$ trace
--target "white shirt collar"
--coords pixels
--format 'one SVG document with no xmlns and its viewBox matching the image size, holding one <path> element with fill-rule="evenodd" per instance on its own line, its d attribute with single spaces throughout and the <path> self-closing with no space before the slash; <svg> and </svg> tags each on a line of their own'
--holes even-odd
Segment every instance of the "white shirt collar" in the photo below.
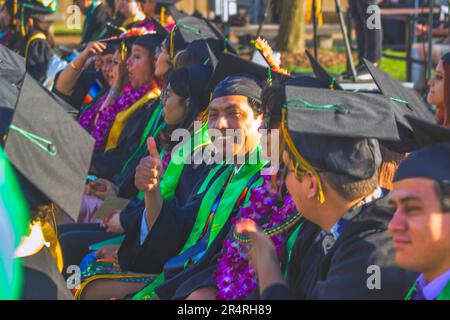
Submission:
<svg viewBox="0 0 450 320">
<path fill-rule="evenodd" d="M 439 295 L 445 287 L 450 280 L 450 268 L 449 270 L 432 281 L 428 283 L 423 274 L 421 274 L 417 280 L 418 285 L 422 288 L 423 293 L 424 297 L 428 300 L 435 300 Z"/>
</svg>

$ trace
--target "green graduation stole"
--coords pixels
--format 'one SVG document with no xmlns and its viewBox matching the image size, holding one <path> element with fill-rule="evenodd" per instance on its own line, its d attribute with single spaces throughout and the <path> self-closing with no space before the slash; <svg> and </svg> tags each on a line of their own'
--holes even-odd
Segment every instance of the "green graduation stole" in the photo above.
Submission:
<svg viewBox="0 0 450 320">
<path fill-rule="evenodd" d="M 13 170 L 1 147 L 0 148 L 0 219 L 1 223 L 0 228 L 0 237 L 2 244 L 5 244 L 0 251 L 0 300 L 20 299 L 22 293 L 23 279 L 22 259 L 16 258 L 12 260 L 14 253 L 20 242 L 22 237 L 28 234 L 29 213 L 28 206 L 21 192 L 20 187 Z"/>
<path fill-rule="evenodd" d="M 196 131 L 193 136 L 189 141 L 189 143 L 185 143 L 172 153 L 172 156 L 161 180 L 160 186 L 162 198 L 168 200 L 174 199 L 173 198 L 181 175 L 188 156 L 198 149 L 211 143 L 207 131 L 207 122 L 204 122 L 200 130 Z M 141 190 L 136 198 L 143 200 L 144 194 Z M 163 157 L 164 153 L 162 150 L 160 157 Z"/>
<path fill-rule="evenodd" d="M 127 161 L 126 161 L 121 170 L 122 174 L 126 169 L 132 160 L 134 160 L 139 153 L 141 152 L 143 147 L 146 147 L 146 141 L 148 137 L 156 137 L 164 127 L 166 123 L 162 119 L 163 107 L 160 102 L 155 109 L 144 130 L 140 138 L 139 144 L 135 151 Z"/>
<path fill-rule="evenodd" d="M 296 228 L 294 231 L 289 237 L 286 243 L 287 259 L 287 260 L 284 272 L 284 277 L 286 281 L 288 277 L 288 273 L 289 265 L 291 260 L 292 254 L 298 235 L 301 230 L 304 223 L 305 222 L 301 222 Z"/>
<path fill-rule="evenodd" d="M 440 293 L 436 299 L 437 300 L 445 300 L 450 301 L 450 281 L 449 281 L 444 288 Z M 411 300 L 416 288 L 416 283 L 414 283 L 414 284 L 409 291 L 406 297 L 405 296 L 405 300 Z"/>
<path fill-rule="evenodd" d="M 207 248 L 212 244 L 229 218 L 232 212 L 249 183 L 254 177 L 264 166 L 267 162 L 260 161 L 256 164 L 245 164 L 240 168 L 239 172 L 232 177 L 231 181 L 228 181 L 232 173 L 235 169 L 234 165 L 229 165 L 209 187 L 208 185 L 212 178 L 223 165 L 219 165 L 210 172 L 201 187 L 198 193 L 202 193 L 207 187 L 208 189 L 202 200 L 200 208 L 193 228 L 180 254 L 187 250 L 195 244 L 202 238 L 204 230 L 209 218 L 212 208 L 225 184 L 226 188 L 223 193 L 219 204 L 210 224 L 210 233 L 208 241 Z M 154 289 L 165 281 L 163 272 L 156 277 L 154 281 L 134 296 L 132 300 L 151 300 L 156 294 Z M 255 183 L 252 184 L 251 188 L 257 187 L 262 183 L 262 179 L 258 179 Z M 261 149 L 259 146 L 256 151 L 258 155 L 258 159 L 261 159 L 260 155 Z"/>
<path fill-rule="evenodd" d="M 207 134 L 208 123 L 204 122 L 201 129 L 195 132 L 192 138 L 190 139 L 189 144 L 185 143 L 178 149 L 173 152 L 171 159 L 164 173 L 160 186 L 163 199 L 171 200 L 173 198 L 186 161 L 189 155 L 194 153 L 197 150 L 211 143 L 208 133 Z"/>
</svg>

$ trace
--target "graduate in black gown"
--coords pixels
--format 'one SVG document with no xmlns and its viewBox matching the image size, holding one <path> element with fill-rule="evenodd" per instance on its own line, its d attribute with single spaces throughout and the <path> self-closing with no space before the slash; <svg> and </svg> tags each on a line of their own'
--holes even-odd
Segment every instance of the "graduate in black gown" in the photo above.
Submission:
<svg viewBox="0 0 450 320">
<path fill-rule="evenodd" d="M 78 110 L 80 110 L 88 104 L 90 105 L 97 99 L 101 97 L 104 93 L 108 91 L 111 85 L 105 75 L 105 71 L 107 67 L 107 60 L 111 60 L 115 52 L 119 47 L 115 44 L 105 44 L 98 42 L 93 42 L 88 44 L 80 54 L 63 70 L 58 73 L 55 77 L 55 84 L 52 90 L 54 92 L 68 103 Z M 98 68 L 97 58 L 101 60 L 101 67 Z"/>
<path fill-rule="evenodd" d="M 26 71 L 42 84 L 47 77 L 47 70 L 52 54 L 52 44 L 53 40 L 49 30 L 52 23 L 50 15 L 55 12 L 54 2 L 47 6 L 46 6 L 41 2 L 37 0 L 28 3 L 24 2 L 20 3 L 22 13 L 20 31 L 23 37 L 19 53 L 26 58 Z"/>
<path fill-rule="evenodd" d="M 162 132 L 156 137 L 160 147 L 172 150 L 174 142 L 170 141 L 170 132 L 175 129 L 194 130 L 194 122 L 208 103 L 209 95 L 205 90 L 212 71 L 210 67 L 195 64 L 188 69 L 181 69 L 173 72 L 169 78 L 169 88 L 167 101 L 159 112 L 163 115 L 164 123 L 170 131 L 165 136 Z M 143 200 L 135 199 L 120 213 L 115 214 L 120 217 L 119 229 L 126 234 L 122 252 L 125 259 L 120 259 L 120 266 L 125 271 L 144 272 L 146 259 L 140 263 L 133 257 L 140 254 L 130 247 L 135 241 L 139 244 L 138 234 L 132 226 L 140 223 L 145 206 Z M 187 165 L 183 163 L 175 165 L 182 171 L 170 169 L 174 167 L 170 162 L 167 167 L 168 180 L 170 180 L 170 188 L 174 195 L 166 196 L 167 202 L 173 202 L 175 206 L 182 206 L 193 191 L 193 181 L 202 182 L 211 167 L 202 163 L 198 165 Z M 78 264 L 87 253 L 87 246 L 98 239 L 96 234 L 94 238 L 88 227 L 78 226 L 78 233 L 71 225 L 61 227 L 64 231 L 60 237 L 64 253 L 68 260 Z M 106 229 L 112 229 L 112 222 L 115 218 L 110 218 L 105 224 Z M 147 136 L 143 136 L 143 147 L 147 150 Z M 205 136 L 202 131 L 195 134 Z M 207 139 L 199 136 L 200 141 Z M 142 153 L 138 160 L 146 154 Z M 75 237 L 80 241 L 74 241 Z M 134 174 L 132 180 L 134 184 Z M 104 234 L 108 233 L 99 231 Z"/>
<path fill-rule="evenodd" d="M 400 165 L 395 176 L 393 189 L 389 197 L 389 205 L 395 213 L 389 225 L 389 230 L 392 234 L 396 255 L 396 261 L 399 267 L 421 273 L 406 296 L 405 300 L 450 300 L 450 252 L 449 248 L 450 226 L 450 130 L 430 122 L 413 117 L 408 117 L 408 120 L 415 131 L 422 148 L 410 154 Z"/>
<path fill-rule="evenodd" d="M 151 299 L 157 296 L 162 299 L 184 297 L 190 293 L 186 291 L 178 292 L 179 286 L 193 275 L 213 264 L 221 250 L 223 241 L 230 229 L 232 219 L 238 211 L 239 206 L 247 203 L 251 190 L 262 183 L 260 172 L 265 163 L 261 159 L 255 164 L 244 163 L 236 174 L 236 166 L 232 165 L 235 177 L 228 182 L 224 180 L 229 174 L 229 166 L 223 167 L 219 166 L 212 185 L 203 185 L 205 191 L 200 200 L 196 197 L 192 198 L 185 207 L 175 210 L 171 210 L 163 205 L 156 220 L 149 214 L 150 210 L 156 210 L 153 200 L 146 198 L 146 206 L 147 224 L 152 225 L 143 245 L 147 247 L 147 257 L 159 257 L 162 251 L 157 248 L 157 243 L 169 243 L 163 240 L 169 235 L 171 244 L 178 240 L 178 246 L 183 249 L 178 254 L 165 262 L 162 273 L 151 284 L 136 295 L 132 299 Z M 210 128 L 224 130 L 228 122 L 230 126 L 238 125 L 242 126 L 248 140 L 259 145 L 259 138 L 243 124 L 233 120 L 233 113 L 244 113 L 244 108 L 250 108 L 254 115 L 254 124 L 262 118 L 260 106 L 262 86 L 268 75 L 268 69 L 241 59 L 233 55 L 224 53 L 220 59 L 211 82 L 215 87 L 209 109 L 209 120 Z M 206 212 L 211 217 L 202 225 L 202 217 Z M 235 99 L 247 98 L 247 103 L 237 103 Z M 221 180 L 224 184 L 221 189 L 216 189 Z M 228 121 L 219 121 L 219 117 L 224 117 Z M 214 203 L 212 207 L 208 208 L 208 203 Z M 225 109 L 233 109 L 226 113 Z M 146 196 L 151 196 L 147 191 Z"/>
<path fill-rule="evenodd" d="M 103 30 L 104 30 L 105 24 L 108 20 L 108 15 L 107 11 L 104 6 L 100 0 L 76 0 L 75 3 L 80 8 L 82 13 L 86 16 L 82 32 L 82 38 L 81 43 L 86 44 L 89 42 L 94 41 L 99 39 L 98 37 Z"/>
<path fill-rule="evenodd" d="M 142 108 L 136 111 L 130 118 L 120 136 L 117 147 L 109 150 L 103 153 L 94 153 L 91 173 L 103 178 L 109 179 L 123 168 L 124 164 L 133 154 L 138 146 L 143 134 L 155 111 L 160 109 L 161 99 L 156 99 L 148 103 Z M 177 57 L 175 66 L 172 67 L 172 64 L 168 58 L 167 49 L 168 38 L 161 44 L 161 51 L 155 63 L 155 76 L 161 79 L 166 79 L 171 69 L 179 69 L 195 64 L 205 64 L 213 66 L 224 49 L 224 42 L 219 39 L 208 38 L 195 40 L 179 53 Z M 141 155 L 145 155 L 146 149 L 141 151 Z"/>
<path fill-rule="evenodd" d="M 286 145 L 283 160 L 289 169 L 286 179 L 287 188 L 305 219 L 288 240 L 282 260 L 282 269 L 275 252 L 273 243 L 266 237 L 263 231 L 256 228 L 250 223 L 243 225 L 244 234 L 250 237 L 252 245 L 249 254 L 254 264 L 258 278 L 259 292 L 262 299 L 402 299 L 415 275 L 396 267 L 392 240 L 386 228 L 393 214 L 386 206 L 386 202 L 378 185 L 377 170 L 381 160 L 378 139 L 387 140 L 399 139 L 391 103 L 382 97 L 373 95 L 333 92 L 317 89 L 309 89 L 286 86 L 286 107 L 281 110 L 282 132 Z"/>
</svg>

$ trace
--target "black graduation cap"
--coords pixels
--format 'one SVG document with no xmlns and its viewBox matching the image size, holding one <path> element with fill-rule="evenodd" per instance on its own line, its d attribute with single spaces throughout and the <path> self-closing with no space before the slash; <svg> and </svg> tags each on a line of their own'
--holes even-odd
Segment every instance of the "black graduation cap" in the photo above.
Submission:
<svg viewBox="0 0 450 320">
<path fill-rule="evenodd" d="M 410 123 L 414 130 L 421 149 L 413 152 L 404 159 L 397 170 L 394 181 L 398 181 L 410 178 L 426 178 L 438 181 L 445 181 L 450 187 L 450 129 L 437 125 L 429 121 L 412 116 L 408 115 L 405 116 Z"/>
<path fill-rule="evenodd" d="M 49 204 L 49 199 L 66 212 L 76 221 L 78 217 L 82 196 L 84 192 L 85 180 L 89 168 L 94 142 L 88 133 L 74 120 L 61 109 L 58 105 L 31 76 L 26 75 L 20 93 L 6 142 L 5 151 L 10 161 L 21 176 L 23 181 L 28 182 L 28 186 L 21 185 L 25 190 L 25 194 L 32 206 Z"/>
<path fill-rule="evenodd" d="M 290 86 L 285 86 L 286 103 L 282 112 L 282 133 L 288 149 L 295 160 L 296 170 L 312 172 L 318 176 L 318 172 L 324 171 L 344 175 L 356 179 L 368 179 L 375 174 L 381 162 L 381 155 L 377 139 L 394 140 L 399 139 L 393 112 L 389 101 L 382 96 L 376 95 Z M 319 191 L 319 201 L 324 202 L 323 192 Z M 373 105 L 378 105 L 377 109 L 373 109 Z"/>
<path fill-rule="evenodd" d="M 22 79 L 26 70 L 25 67 L 25 58 L 1 44 L 0 45 L 0 70 L 11 71 L 15 75 L 21 75 Z"/>
<path fill-rule="evenodd" d="M 204 99 L 201 98 L 206 98 L 205 104 L 199 107 L 206 107 L 208 101 L 207 100 L 209 97 L 209 93 L 207 89 L 207 85 L 211 77 L 213 70 L 211 67 L 203 65 L 193 65 L 188 68 L 189 80 L 189 84 L 190 96 L 200 101 Z"/>
<path fill-rule="evenodd" d="M 321 89 L 329 89 L 329 83 L 323 81 L 317 78 L 308 76 L 297 76 L 285 82 L 287 86 L 288 85 L 300 87 L 314 88 Z"/>
<path fill-rule="evenodd" d="M 166 27 L 163 26 L 159 20 L 153 17 L 152 16 L 151 20 L 155 28 L 155 31 L 159 34 L 164 36 L 168 36 L 170 32 L 168 31 Z"/>
<path fill-rule="evenodd" d="M 395 102 L 399 104 L 402 108 L 399 108 L 400 112 L 395 113 L 399 115 L 411 114 L 424 119 L 431 119 L 431 115 L 430 113 L 418 95 L 411 90 L 405 88 L 401 82 L 393 78 L 388 74 L 376 67 L 368 60 L 364 58 L 364 62 L 375 83 L 383 95 Z M 406 120 L 401 123 L 406 123 Z"/>
<path fill-rule="evenodd" d="M 412 115 L 423 119 L 427 119 L 431 120 L 431 114 L 416 93 L 404 87 L 401 82 L 393 78 L 389 75 L 376 67 L 370 62 L 364 58 L 364 62 L 376 85 L 384 96 L 393 101 L 393 108 L 398 125 L 401 139 L 400 143 L 393 144 L 393 145 L 386 144 L 385 146 L 394 151 L 402 153 L 408 152 L 417 149 L 418 146 L 410 123 L 406 120 L 405 115 Z"/>
<path fill-rule="evenodd" d="M 217 64 L 218 60 L 225 48 L 225 43 L 219 39 L 215 39 L 210 38 L 206 39 L 201 39 L 195 40 L 188 45 L 185 50 L 187 51 L 191 51 L 205 62 L 210 61 L 213 66 Z"/>
<path fill-rule="evenodd" d="M 213 98 L 220 96 L 232 95 L 234 94 L 247 96 L 255 99 L 260 102 L 261 98 L 261 92 L 263 83 L 272 80 L 273 83 L 282 83 L 291 78 L 290 77 L 270 70 L 270 68 L 261 65 L 248 60 L 245 60 L 231 53 L 224 52 L 220 58 L 208 85 L 210 91 L 213 91 Z"/>
<path fill-rule="evenodd" d="M 6 47 L 7 46 L 0 45 L 0 106 L 11 108 L 14 108 L 18 96 L 25 72 L 25 59 L 21 56 Z"/>
<path fill-rule="evenodd" d="M 450 142 L 450 129 L 436 124 L 433 122 L 409 115 L 405 115 L 405 117 L 410 124 L 414 131 L 417 141 L 421 147 L 434 145 L 442 143 Z M 450 164 L 450 158 L 449 161 Z"/>
<path fill-rule="evenodd" d="M 111 22 L 106 22 L 105 27 L 106 25 L 106 31 L 107 29 L 106 35 L 108 38 L 116 36 L 120 36 L 126 29 L 123 28 Z"/>
<path fill-rule="evenodd" d="M 431 120 L 431 114 L 418 95 L 411 90 L 405 88 L 402 83 L 381 70 L 375 67 L 371 62 L 364 58 L 364 62 L 375 83 L 383 95 L 395 102 L 396 108 L 394 108 L 395 116 L 403 131 L 402 142 L 405 144 L 414 144 L 408 141 L 412 140 L 411 133 L 412 128 L 409 123 L 405 118 L 405 115 L 412 115 L 427 120 Z"/>
<path fill-rule="evenodd" d="M 178 10 L 173 6 L 171 6 L 169 10 L 171 15 L 174 19 L 176 21 L 182 18 L 186 17 L 190 16 L 189 15 Z"/>
<path fill-rule="evenodd" d="M 0 45 L 0 106 L 14 109 L 15 107 L 26 71 L 25 59 L 21 56 L 13 51 L 2 45 Z M 60 106 L 63 109 L 68 113 L 75 117 L 78 113 L 76 109 L 55 94 L 45 89 L 47 95 L 51 96 Z"/>
<path fill-rule="evenodd" d="M 316 78 L 326 83 L 331 90 L 335 89 L 338 90 L 343 90 L 339 83 L 336 80 L 336 78 L 331 76 L 325 69 L 311 54 L 308 50 L 306 50 L 306 54 L 311 64 L 312 68 Z"/>
<path fill-rule="evenodd" d="M 179 19 L 175 19 L 176 23 L 170 32 L 168 46 L 169 50 L 169 54 L 172 59 L 175 57 L 176 53 L 184 49 L 188 44 L 197 39 L 205 39 L 210 38 L 217 39 L 221 39 L 216 33 L 209 25 L 206 20 L 201 18 L 190 16 L 185 16 Z"/>
<path fill-rule="evenodd" d="M 123 33 L 119 36 L 115 36 L 107 39 L 98 40 L 104 43 L 108 46 L 116 46 L 112 48 L 117 48 L 121 50 L 122 58 L 125 59 L 125 53 L 130 49 L 133 44 L 136 44 L 142 46 L 148 50 L 153 54 L 156 52 L 156 48 L 160 46 L 165 37 L 163 35 L 156 33 L 136 34 L 132 29 Z"/>
<path fill-rule="evenodd" d="M 139 45 L 143 47 L 149 51 L 150 53 L 155 54 L 158 47 L 159 48 L 160 47 L 165 38 L 165 36 L 160 34 L 155 33 L 151 33 L 149 34 L 143 35 L 136 38 L 136 39 L 133 43 L 133 45 Z"/>
</svg>

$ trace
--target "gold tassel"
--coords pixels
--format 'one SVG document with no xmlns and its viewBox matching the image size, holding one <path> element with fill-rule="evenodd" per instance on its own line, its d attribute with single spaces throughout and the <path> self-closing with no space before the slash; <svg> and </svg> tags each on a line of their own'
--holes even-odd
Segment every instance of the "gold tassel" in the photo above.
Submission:
<svg viewBox="0 0 450 320">
<path fill-rule="evenodd" d="M 127 48 L 125 44 L 125 41 L 121 41 L 121 60 L 124 61 L 125 61 L 126 54 L 127 52 Z"/>
<path fill-rule="evenodd" d="M 176 24 L 172 29 L 170 33 L 170 40 L 169 44 L 170 48 L 169 53 L 170 59 L 173 60 L 174 58 L 174 30 L 175 32 Z"/>
<path fill-rule="evenodd" d="M 318 200 L 321 204 L 324 203 L 325 199 L 322 185 L 321 180 L 319 175 L 312 165 L 307 161 L 303 158 L 295 146 L 290 136 L 286 127 L 286 109 L 282 109 L 282 113 L 281 132 L 282 130 L 284 140 L 289 150 L 295 158 L 296 162 L 295 173 L 298 177 L 298 170 L 301 168 L 311 172 L 317 179 L 318 183 Z"/>
<path fill-rule="evenodd" d="M 63 270 L 63 259 L 62 250 L 57 237 L 57 229 L 55 214 L 56 207 L 53 203 L 50 207 L 46 207 L 44 215 L 42 218 L 38 218 L 30 223 L 30 233 L 28 237 L 24 237 L 16 250 L 15 255 L 16 258 L 21 258 L 31 256 L 37 253 L 45 246 L 47 246 L 49 251 L 54 259 L 60 272 Z M 54 227 L 52 227 L 49 221 L 51 217 Z"/>
<path fill-rule="evenodd" d="M 161 8 L 160 19 L 162 26 L 166 27 L 167 25 L 165 21 L 165 6 L 162 6 Z"/>
</svg>

